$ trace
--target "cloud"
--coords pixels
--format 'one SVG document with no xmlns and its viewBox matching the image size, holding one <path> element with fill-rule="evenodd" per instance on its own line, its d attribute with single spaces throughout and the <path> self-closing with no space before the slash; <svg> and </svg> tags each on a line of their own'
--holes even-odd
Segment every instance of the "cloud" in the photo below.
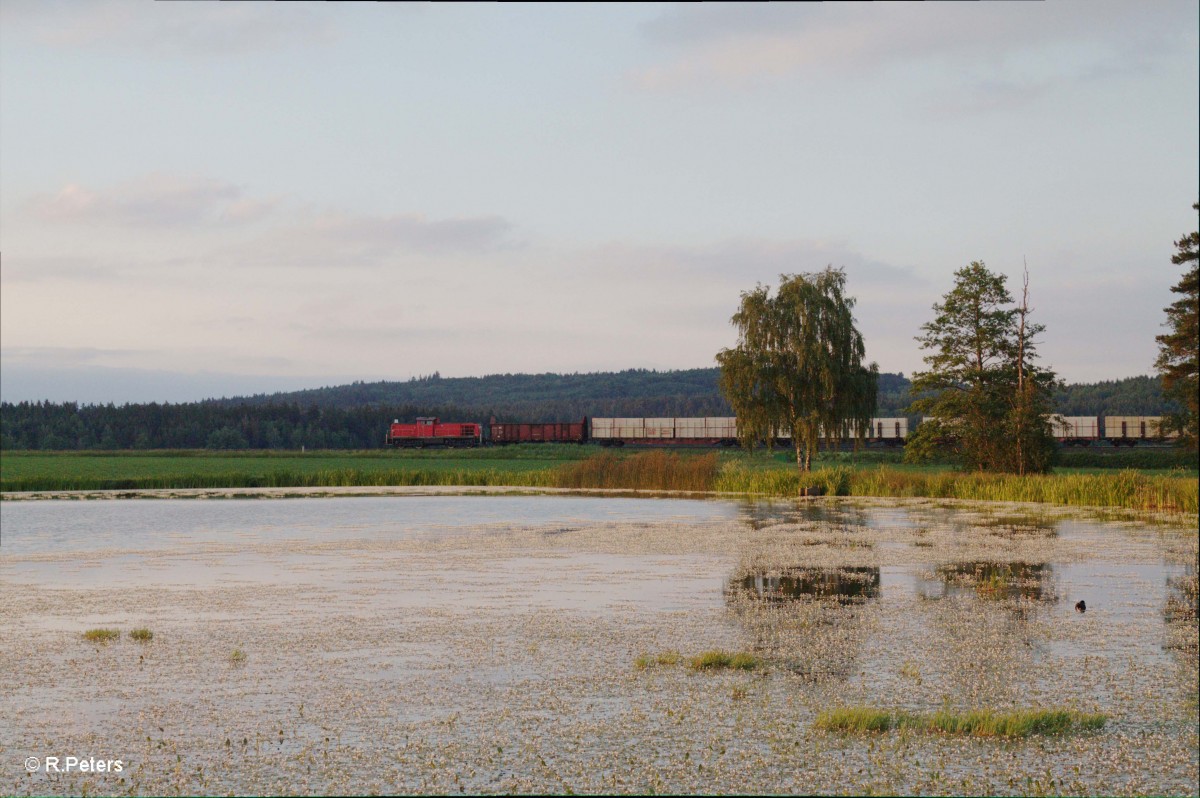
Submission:
<svg viewBox="0 0 1200 798">
<path fill-rule="evenodd" d="M 254 200 L 243 198 L 241 189 L 232 183 L 204 178 L 159 174 L 153 174 L 107 189 L 95 190 L 73 183 L 66 185 L 55 194 L 35 196 L 28 206 L 37 217 L 46 222 L 81 224 L 101 223 L 134 226 L 176 226 L 217 221 L 244 223 L 261 218 L 271 211 L 278 200 Z"/>
<path fill-rule="evenodd" d="M 489 248 L 497 244 L 513 227 L 508 221 L 496 215 L 473 217 L 431 220 L 419 215 L 376 216 L 341 214 L 326 214 L 315 219 L 308 228 L 312 235 L 327 241 L 343 244 L 352 243 L 360 247 L 382 251 L 388 251 L 400 248 L 412 248 L 424 251 L 438 251 Z"/>
<path fill-rule="evenodd" d="M 928 111 L 954 114 L 1010 110 L 1024 106 L 1048 95 L 1054 86 L 1049 80 L 1002 80 L 987 79 L 976 82 L 963 90 L 937 96 L 925 104 Z"/>
<path fill-rule="evenodd" d="M 81 3 L 66 0 L 23 2 L 4 2 L 4 25 L 24 32 L 36 41 L 62 48 L 134 49 L 170 56 L 180 55 L 225 56 L 281 48 L 293 45 L 308 46 L 335 41 L 336 33 L 331 14 L 296 4 L 146 3 L 117 0 Z"/>
<path fill-rule="evenodd" d="M 516 246 L 508 237 L 514 226 L 503 217 L 492 215 L 439 219 L 431 219 L 419 214 L 376 215 L 347 213 L 338 211 L 301 215 L 285 225 L 272 228 L 254 241 L 232 245 L 212 253 L 216 260 L 267 267 L 372 268 L 396 264 L 396 258 L 417 257 L 423 262 L 429 257 L 485 253 Z"/>
<path fill-rule="evenodd" d="M 103 281 L 118 278 L 119 274 L 117 270 L 92 258 L 67 256 L 55 257 L 8 256 L 5 261 L 1 272 L 4 284 L 37 282 L 45 280 L 86 281 Z"/>
<path fill-rule="evenodd" d="M 629 246 L 615 244 L 600 248 L 590 259 L 594 269 L 609 274 L 669 280 L 699 280 L 741 283 L 748 289 L 758 282 L 774 283 L 779 275 L 821 271 L 827 266 L 845 269 L 850 285 L 907 285 L 925 282 L 912 268 L 889 263 L 863 255 L 842 242 L 819 240 L 776 240 L 756 238 L 740 238 L 723 240 L 701 245 Z"/>
<path fill-rule="evenodd" d="M 220 215 L 221 219 L 234 223 L 247 223 L 257 221 L 269 215 L 279 204 L 280 200 L 276 198 L 262 200 L 254 199 L 240 199 L 227 205 Z"/>
<path fill-rule="evenodd" d="M 643 27 L 646 38 L 667 52 L 665 60 L 630 73 L 632 83 L 646 89 L 669 89 L 691 85 L 725 84 L 733 85 L 803 73 L 835 74 L 873 72 L 906 62 L 944 59 L 959 70 L 972 65 L 998 70 L 1010 56 L 1058 47 L 1075 48 L 1074 59 L 1084 59 L 1083 73 L 1093 74 L 1099 62 L 1115 68 L 1130 61 L 1131 51 L 1143 54 L 1143 67 L 1145 53 L 1159 55 L 1194 42 L 1195 5 L 1188 0 L 1149 4 L 1110 1 L 1025 4 L 707 4 L 675 6 Z"/>
<path fill-rule="evenodd" d="M 5 347 L 0 350 L 0 357 L 6 364 L 51 365 L 62 367 L 90 364 L 95 365 L 99 364 L 114 365 L 134 360 L 149 353 L 149 350 L 124 349 L 106 349 L 91 347 L 55 347 L 34 346 L 30 347 Z"/>
</svg>

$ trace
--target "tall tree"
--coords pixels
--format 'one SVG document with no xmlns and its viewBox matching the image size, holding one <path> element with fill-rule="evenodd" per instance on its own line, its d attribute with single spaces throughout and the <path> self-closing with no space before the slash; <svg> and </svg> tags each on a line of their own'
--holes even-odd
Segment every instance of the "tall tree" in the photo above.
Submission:
<svg viewBox="0 0 1200 798">
<path fill-rule="evenodd" d="M 1031 472 L 1039 473 L 1048 471 L 1053 462 L 1056 446 L 1048 421 L 1053 411 L 1053 395 L 1060 384 L 1053 372 L 1041 368 L 1035 363 L 1037 338 L 1045 329 L 1044 325 L 1030 322 L 1029 291 L 1029 276 L 1026 268 L 1023 277 L 1022 303 L 1015 309 L 1016 328 L 1014 332 L 1015 353 L 1010 368 L 1015 378 L 1015 388 L 1011 390 L 1006 428 L 1009 441 L 1009 455 L 1005 470 L 1023 474 Z"/>
<path fill-rule="evenodd" d="M 1182 297 L 1164 309 L 1167 315 L 1166 325 L 1172 332 L 1156 337 L 1160 349 L 1155 365 L 1162 379 L 1164 396 L 1179 403 L 1181 411 L 1168 417 L 1167 424 L 1181 433 L 1182 442 L 1193 450 L 1197 450 L 1200 391 L 1200 330 L 1197 323 L 1200 311 L 1200 230 L 1184 236 L 1175 243 L 1178 251 L 1172 258 L 1172 263 L 1185 266 L 1185 271 L 1178 284 L 1170 289 Z M 1200 202 L 1192 206 L 1200 213 Z"/>
<path fill-rule="evenodd" d="M 919 397 L 906 411 L 927 416 L 906 445 L 906 459 L 920 462 L 948 451 L 959 456 L 968 469 L 1025 472 L 1046 471 L 1051 464 L 1054 448 L 1048 424 L 1055 374 L 1036 365 L 1036 338 L 1045 328 L 1029 321 L 1028 282 L 1020 307 L 1011 307 L 1013 300 L 1005 285 L 1006 277 L 989 271 L 983 262 L 974 262 L 955 273 L 955 285 L 933 309 L 936 317 L 922 327 L 924 334 L 916 339 L 930 353 L 923 358 L 930 369 L 913 374 L 912 394 Z"/>
<path fill-rule="evenodd" d="M 863 367 L 864 342 L 852 319 L 854 299 L 845 295 L 845 273 L 839 269 L 827 268 L 821 272 L 780 276 L 780 284 L 773 297 L 768 287 L 762 285 L 741 294 L 741 306 L 730 321 L 739 331 L 738 346 L 720 351 L 716 357 L 721 369 L 720 388 L 737 415 L 739 436 L 748 447 L 761 438 L 769 441 L 786 430 L 790 431 L 799 470 L 809 470 L 822 431 L 835 440 L 851 429 L 862 439 L 875 408 L 878 377 L 877 364 Z"/>
</svg>

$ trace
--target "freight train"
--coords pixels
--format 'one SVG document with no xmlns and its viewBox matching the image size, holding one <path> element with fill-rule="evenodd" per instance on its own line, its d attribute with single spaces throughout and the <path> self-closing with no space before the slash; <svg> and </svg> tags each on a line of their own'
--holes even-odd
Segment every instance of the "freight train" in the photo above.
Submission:
<svg viewBox="0 0 1200 798">
<path fill-rule="evenodd" d="M 434 417 L 419 417 L 413 425 L 394 420 L 385 437 L 385 445 L 399 448 L 464 447 L 526 443 L 592 443 L 604 446 L 644 445 L 661 446 L 736 446 L 738 441 L 736 417 L 670 418 L 584 418 L 578 422 L 518 423 L 492 421 L 487 425 L 476 423 L 443 423 Z M 1051 419 L 1052 434 L 1063 446 L 1088 446 L 1096 442 L 1119 446 L 1165 442 L 1177 438 L 1178 433 L 1162 433 L 1162 416 L 1063 417 L 1054 415 Z M 908 437 L 910 426 L 908 417 L 872 418 L 864 437 L 865 444 L 875 446 L 903 446 Z M 783 428 L 774 435 L 775 443 L 786 444 L 790 439 L 790 432 Z M 853 425 L 847 425 L 840 439 L 852 440 L 856 437 Z"/>
</svg>

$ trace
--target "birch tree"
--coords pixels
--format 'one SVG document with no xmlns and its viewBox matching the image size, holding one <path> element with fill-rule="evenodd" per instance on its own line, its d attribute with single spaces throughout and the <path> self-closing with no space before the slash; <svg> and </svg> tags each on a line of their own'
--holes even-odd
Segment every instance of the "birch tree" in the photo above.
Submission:
<svg viewBox="0 0 1200 798">
<path fill-rule="evenodd" d="M 720 388 L 738 417 L 738 436 L 745 446 L 790 434 L 799 471 L 808 471 L 822 435 L 833 443 L 852 433 L 863 439 L 875 409 L 878 374 L 877 364 L 863 365 L 865 346 L 853 318 L 854 299 L 845 295 L 845 273 L 829 267 L 821 272 L 782 276 L 773 296 L 769 287 L 761 285 L 742 294 L 740 307 L 731 320 L 739 335 L 737 347 L 723 350 L 716 356 L 721 369 Z"/>
</svg>

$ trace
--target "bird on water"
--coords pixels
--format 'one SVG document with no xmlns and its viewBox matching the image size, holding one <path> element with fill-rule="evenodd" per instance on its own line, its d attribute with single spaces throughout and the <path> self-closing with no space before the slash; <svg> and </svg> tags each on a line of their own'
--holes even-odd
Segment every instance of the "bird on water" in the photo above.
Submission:
<svg viewBox="0 0 1200 798">
<path fill-rule="evenodd" d="M 1080 613 L 1085 613 L 1087 608 L 1084 600 L 1079 600 L 1075 605 L 1075 610 Z"/>
</svg>

